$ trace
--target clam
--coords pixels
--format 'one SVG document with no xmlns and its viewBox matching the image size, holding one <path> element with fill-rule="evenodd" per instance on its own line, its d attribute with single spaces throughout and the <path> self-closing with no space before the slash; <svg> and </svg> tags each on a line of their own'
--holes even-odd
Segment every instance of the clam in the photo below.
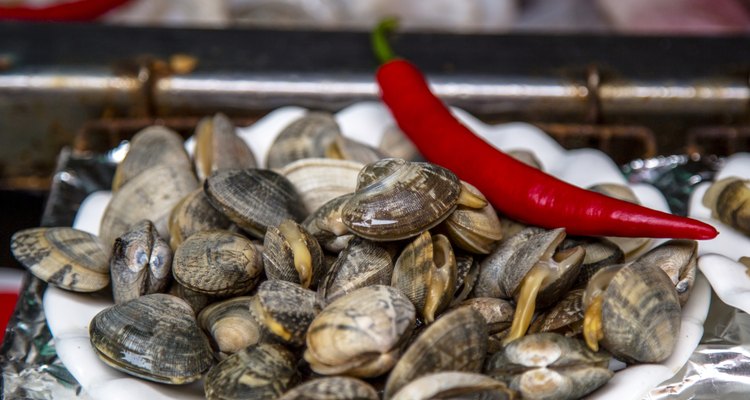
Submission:
<svg viewBox="0 0 750 400">
<path fill-rule="evenodd" d="M 197 314 L 207 306 L 216 300 L 217 297 L 198 292 L 187 288 L 176 281 L 172 279 L 172 284 L 168 292 L 168 293 L 185 301 L 193 308 L 195 314 Z"/>
<path fill-rule="evenodd" d="M 480 201 L 470 193 L 463 192 L 457 177 L 447 169 L 429 163 L 413 163 L 398 159 L 385 159 L 366 165 L 359 174 L 357 190 L 344 206 L 342 212 L 342 221 L 355 234 L 373 240 L 397 240 L 413 237 L 435 226 L 447 218 L 459 203 L 459 196 L 463 193 L 461 201 L 475 203 Z"/>
<path fill-rule="evenodd" d="M 100 226 L 100 237 L 106 246 L 111 246 L 116 238 L 128 231 L 133 224 L 145 219 L 152 221 L 161 237 L 165 239 L 169 239 L 168 222 L 169 214 L 174 206 L 187 195 L 199 187 L 197 181 L 190 169 L 168 165 L 161 165 L 144 171 L 131 179 L 113 195 L 103 214 Z"/>
<path fill-rule="evenodd" d="M 481 315 L 484 319 L 487 325 L 488 334 L 491 335 L 505 330 L 510 327 L 515 310 L 514 306 L 507 300 L 495 298 L 481 297 L 479 298 L 473 298 L 466 300 L 459 304 L 459 307 L 469 307 Z"/>
<path fill-rule="evenodd" d="M 349 231 L 347 226 L 343 224 L 341 211 L 352 194 L 348 194 L 330 200 L 305 219 L 302 224 L 319 242 L 322 247 L 330 252 L 337 253 L 344 249 L 353 236 Z"/>
<path fill-rule="evenodd" d="M 213 355 L 208 341 L 196 323 L 191 306 L 179 298 L 165 294 L 150 294 L 112 306 L 98 313 L 92 320 L 89 327 L 90 341 L 100 359 L 109 365 L 125 373 L 156 382 L 174 384 L 183 384 L 198 380 L 213 363 Z"/>
<path fill-rule="evenodd" d="M 391 285 L 402 291 L 412 302 L 426 323 L 431 323 L 439 313 L 447 307 L 453 299 L 456 280 L 456 261 L 448 239 L 442 235 L 431 236 L 429 231 L 425 231 L 405 247 L 395 264 L 391 281 Z"/>
<path fill-rule="evenodd" d="M 403 132 L 396 125 L 390 125 L 384 130 L 383 135 L 377 149 L 391 157 L 404 159 L 410 161 L 424 161 L 422 156 L 416 147 Z"/>
<path fill-rule="evenodd" d="M 112 184 L 112 191 L 116 192 L 126 183 L 144 171 L 151 169 L 158 166 L 167 165 L 190 172 L 192 168 L 189 157 L 183 146 L 183 139 L 175 132 L 168 128 L 161 126 L 152 126 L 139 131 L 131 140 L 128 152 L 125 157 L 118 165 L 115 171 Z"/>
<path fill-rule="evenodd" d="M 326 375 L 343 374 L 356 377 L 375 377 L 383 374 L 392 368 L 401 354 L 401 347 L 408 338 L 415 324 L 415 310 L 408 298 L 395 288 L 381 285 L 373 285 L 352 292 L 327 305 L 316 317 L 309 327 L 306 336 L 307 347 L 304 354 L 305 359 L 316 373 Z"/>
<path fill-rule="evenodd" d="M 440 226 L 453 245 L 470 252 L 480 254 L 489 254 L 502 237 L 501 225 L 493 206 L 486 202 L 482 208 L 475 208 L 459 205 Z M 485 197 L 473 185 L 463 182 L 463 190 L 467 190 L 477 197 L 486 201 Z"/>
<path fill-rule="evenodd" d="M 466 372 L 448 371 L 428 374 L 416 379 L 402 387 L 390 400 L 435 400 L 451 398 L 458 398 L 466 400 L 510 400 L 515 398 L 515 393 L 506 386 L 506 384 L 482 374 Z"/>
<path fill-rule="evenodd" d="M 295 385 L 299 378 L 296 368 L 297 360 L 291 352 L 279 344 L 261 343 L 246 348 L 231 355 L 210 369 L 205 378 L 204 386 L 206 398 L 210 400 L 251 399 L 275 399 L 291 387 Z"/>
<path fill-rule="evenodd" d="M 366 144 L 360 142 L 343 136 L 338 136 L 330 146 L 326 150 L 326 157 L 333 159 L 348 160 L 355 161 L 359 163 L 367 164 L 387 157 L 383 152 Z"/>
<path fill-rule="evenodd" d="M 607 196 L 637 204 L 641 203 L 633 191 L 628 186 L 617 184 L 599 184 L 589 187 L 588 189 Z M 621 248 L 626 258 L 634 256 L 646 248 L 652 243 L 652 239 L 648 238 L 616 237 L 605 238 L 611 241 Z"/>
<path fill-rule="evenodd" d="M 584 294 L 583 301 L 585 311 L 584 316 L 583 334 L 589 349 L 598 350 L 600 344 L 617 358 L 627 362 L 661 362 L 670 356 L 676 344 L 680 329 L 680 314 L 681 310 L 676 290 L 666 273 L 656 266 L 636 260 L 632 263 L 622 266 L 612 266 L 601 270 L 591 278 Z"/>
<path fill-rule="evenodd" d="M 508 383 L 511 389 L 519 392 L 524 399 L 564 400 L 581 398 L 606 383 L 614 374 L 607 368 L 611 356 L 605 352 L 592 352 L 579 340 L 551 333 L 541 333 L 527 336 L 509 344 L 504 350 L 495 354 L 487 361 L 486 373 L 494 378 Z"/>
<path fill-rule="evenodd" d="M 705 206 L 711 210 L 712 217 L 721 221 L 747 235 L 750 235 L 750 207 L 746 206 L 748 197 L 750 199 L 750 189 L 748 186 L 748 181 L 738 177 L 727 177 L 713 183 L 708 189 L 704 195 L 702 201 Z"/>
<path fill-rule="evenodd" d="M 240 296 L 212 304 L 201 310 L 197 318 L 199 326 L 210 335 L 220 352 L 227 354 L 233 354 L 251 345 L 255 345 L 264 339 L 262 327 L 250 311 L 251 296 Z"/>
<path fill-rule="evenodd" d="M 409 382 L 421 376 L 431 373 L 444 371 L 481 372 L 487 350 L 487 326 L 483 317 L 470 307 L 461 307 L 450 311 L 423 330 L 413 343 L 409 347 L 390 373 L 385 388 L 385 398 L 390 398 Z"/>
<path fill-rule="evenodd" d="M 202 188 L 198 188 L 186 196 L 174 206 L 169 216 L 168 225 L 170 236 L 170 246 L 174 250 L 187 238 L 194 233 L 207 230 L 213 230 L 218 229 L 227 230 L 232 227 L 232 222 L 225 216 L 210 204 Z"/>
<path fill-rule="evenodd" d="M 105 288 L 110 282 L 108 257 L 109 251 L 97 237 L 89 233 L 71 228 L 65 227 L 43 227 L 22 230 L 14 233 L 11 239 L 11 251 L 16 259 L 36 277 L 48 283 L 66 290 L 81 292 L 93 292 Z"/>
<path fill-rule="evenodd" d="M 585 256 L 582 262 L 578 276 L 573 286 L 584 288 L 589 280 L 598 270 L 607 266 L 623 263 L 626 257 L 620 247 L 613 242 L 605 238 L 585 237 L 577 237 L 575 238 L 567 237 L 560 246 L 559 250 L 564 250 L 581 246 L 585 251 Z"/>
<path fill-rule="evenodd" d="M 283 167 L 279 172 L 289 180 L 295 188 L 305 206 L 308 213 L 313 213 L 324 204 L 337 197 L 354 192 L 356 186 L 358 173 L 364 167 L 363 163 L 345 160 L 318 158 L 309 158 L 295 161 Z"/>
<path fill-rule="evenodd" d="M 242 138 L 237 135 L 232 121 L 224 114 L 218 113 L 212 117 L 203 118 L 196 127 L 195 138 L 196 143 L 194 157 L 196 174 L 199 180 L 203 181 L 215 171 L 226 169 L 256 168 L 256 160 L 251 150 Z"/>
<path fill-rule="evenodd" d="M 119 303 L 136 298 L 142 295 L 165 292 L 171 280 L 172 251 L 166 241 L 159 236 L 153 224 L 147 219 L 134 225 L 132 230 L 115 240 L 110 263 L 110 269 L 114 302 Z"/>
<path fill-rule="evenodd" d="M 301 226 L 293 221 L 286 219 L 277 227 L 269 226 L 264 239 L 262 256 L 266 274 L 269 279 L 278 279 L 301 284 L 303 288 L 316 287 L 325 272 L 323 260 L 323 253 L 317 240 Z"/>
<path fill-rule="evenodd" d="M 250 308 L 257 319 L 271 334 L 288 344 L 295 346 L 303 346 L 307 329 L 312 321 L 322 308 L 315 292 L 304 288 L 297 284 L 290 282 L 278 280 L 269 280 L 261 283 L 250 304 Z"/>
<path fill-rule="evenodd" d="M 215 230 L 200 232 L 193 235 L 180 245 L 174 255 L 173 264 L 173 274 L 176 281 L 191 290 L 210 295 L 219 296 L 240 295 L 248 292 L 256 286 L 263 270 L 261 255 L 252 242 L 241 235 L 232 232 Z"/>
<path fill-rule="evenodd" d="M 583 304 L 583 297 L 584 289 L 576 289 L 569 292 L 558 302 L 551 308 L 539 316 L 532 324 L 529 329 L 529 333 L 546 332 L 553 332 L 569 336 L 574 336 L 582 333 L 584 313 Z"/>
<path fill-rule="evenodd" d="M 291 123 L 281 131 L 272 144 L 266 157 L 266 166 L 271 169 L 279 169 L 294 161 L 305 158 L 327 158 L 327 153 L 337 138 L 341 136 L 338 124 L 330 113 L 318 112 L 310 112 Z"/>
<path fill-rule="evenodd" d="M 363 287 L 374 285 L 386 285 L 390 284 L 394 266 L 391 255 L 386 249 L 376 243 L 362 238 L 356 237 L 349 241 L 347 246 L 338 256 L 326 275 L 318 290 L 325 302 L 331 302 L 346 294 Z"/>
<path fill-rule="evenodd" d="M 378 400 L 379 398 L 377 391 L 367 383 L 359 379 L 342 376 L 334 376 L 314 379 L 304 383 L 283 394 L 278 400 L 350 400 L 354 399 L 359 400 Z"/>
<path fill-rule="evenodd" d="M 463 301 L 469 297 L 477 280 L 479 273 L 479 263 L 473 256 L 466 254 L 455 253 L 456 264 L 457 268 L 456 288 L 454 293 L 454 297 L 450 305 L 453 306 Z"/>
<path fill-rule="evenodd" d="M 269 170 L 255 169 L 246 169 L 242 170 L 224 170 L 216 172 L 205 181 L 204 189 L 210 203 L 244 230 L 258 238 L 262 238 L 268 226 L 278 226 L 284 219 L 291 219 L 298 222 L 303 220 L 307 214 L 301 201 L 293 186 L 287 179 L 275 172 Z"/>
<path fill-rule="evenodd" d="M 693 240 L 675 240 L 673 239 L 663 243 L 639 257 L 638 261 L 645 264 L 656 266 L 664 271 L 670 279 L 675 287 L 680 301 L 680 305 L 684 306 L 688 299 L 695 281 L 697 270 L 697 242 Z"/>
</svg>

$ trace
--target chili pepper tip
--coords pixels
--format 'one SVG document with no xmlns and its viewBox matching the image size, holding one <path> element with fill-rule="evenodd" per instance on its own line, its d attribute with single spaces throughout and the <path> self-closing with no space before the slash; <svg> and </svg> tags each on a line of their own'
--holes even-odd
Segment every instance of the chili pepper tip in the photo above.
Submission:
<svg viewBox="0 0 750 400">
<path fill-rule="evenodd" d="M 373 51 L 380 64 L 384 64 L 394 59 L 398 58 L 391 47 L 387 37 L 390 34 L 398 27 L 398 19 L 394 17 L 389 17 L 380 21 L 371 34 L 371 42 Z"/>
</svg>

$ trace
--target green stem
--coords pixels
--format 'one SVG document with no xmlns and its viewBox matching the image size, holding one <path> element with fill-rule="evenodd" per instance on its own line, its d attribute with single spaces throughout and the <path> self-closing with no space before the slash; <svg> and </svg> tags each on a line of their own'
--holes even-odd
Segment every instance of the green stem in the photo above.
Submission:
<svg viewBox="0 0 750 400">
<path fill-rule="evenodd" d="M 371 41 L 373 52 L 380 63 L 383 64 L 397 58 L 397 57 L 389 43 L 387 36 L 393 32 L 398 27 L 398 19 L 391 17 L 383 20 L 377 25 L 371 35 Z"/>
</svg>

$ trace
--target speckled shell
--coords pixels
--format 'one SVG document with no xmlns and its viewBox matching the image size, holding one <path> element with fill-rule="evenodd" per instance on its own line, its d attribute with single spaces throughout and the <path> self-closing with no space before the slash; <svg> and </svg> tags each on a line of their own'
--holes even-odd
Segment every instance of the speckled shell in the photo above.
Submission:
<svg viewBox="0 0 750 400">
<path fill-rule="evenodd" d="M 451 171 L 433 164 L 408 162 L 400 159 L 384 159 L 365 166 L 359 174 L 357 191 L 346 203 L 342 211 L 342 220 L 351 231 L 360 236 L 373 240 L 397 240 L 413 237 L 439 224 L 455 209 L 461 189 L 458 179 Z"/>
<path fill-rule="evenodd" d="M 113 178 L 112 191 L 116 192 L 126 183 L 144 171 L 163 165 L 169 165 L 187 171 L 192 169 L 190 159 L 183 146 L 183 139 L 175 132 L 163 126 L 152 126 L 139 131 L 131 140 L 129 149 L 124 159 L 118 164 Z"/>
<path fill-rule="evenodd" d="M 117 304 L 102 311 L 93 318 L 89 327 L 90 340 L 100 359 L 114 368 L 134 376 L 162 383 L 183 384 L 198 380 L 213 363 L 213 358 L 210 345 L 195 321 L 191 307 L 181 299 L 165 294 L 150 294 L 121 304 Z"/>
<path fill-rule="evenodd" d="M 453 306 L 463 301 L 469 297 L 475 285 L 479 275 L 480 266 L 478 261 L 472 256 L 468 254 L 455 253 L 455 255 L 457 270 L 456 289 L 454 293 L 454 298 L 450 305 Z"/>
<path fill-rule="evenodd" d="M 548 310 L 535 319 L 529 328 L 529 333 L 546 332 L 554 332 L 570 336 L 577 335 L 582 332 L 584 315 L 584 309 L 582 300 L 584 289 L 576 289 L 568 292 L 564 297 Z"/>
<path fill-rule="evenodd" d="M 285 393 L 277 400 L 379 400 L 378 392 L 369 384 L 359 379 L 342 376 L 335 376 L 333 377 L 317 378 L 302 384 Z"/>
<path fill-rule="evenodd" d="M 674 285 L 680 300 L 680 305 L 683 306 L 689 298 L 695 279 L 697 271 L 697 253 L 698 243 L 693 240 L 678 240 L 674 239 L 663 243 L 638 258 L 638 262 L 659 267 L 666 273 Z"/>
<path fill-rule="evenodd" d="M 266 168 L 279 169 L 294 161 L 305 158 L 324 158 L 337 137 L 341 136 L 338 124 L 330 113 L 318 112 L 310 112 L 291 123 L 281 131 L 272 144 L 266 157 Z"/>
<path fill-rule="evenodd" d="M 43 227 L 22 230 L 14 233 L 11 239 L 11 251 L 16 259 L 36 277 L 55 286 L 68 290 L 80 292 L 91 292 L 103 289 L 108 285 L 110 281 L 108 257 L 109 251 L 97 237 L 86 232 L 66 227 L 59 227 L 47 228 Z"/>
<path fill-rule="evenodd" d="M 103 214 L 100 226 L 100 237 L 106 246 L 112 246 L 115 239 L 125 233 L 133 224 L 145 219 L 153 222 L 161 237 L 168 240 L 169 236 L 168 225 L 169 214 L 174 206 L 187 195 L 198 188 L 198 183 L 191 170 L 167 165 L 161 165 L 144 171 L 130 180 L 113 195 Z"/>
<path fill-rule="evenodd" d="M 270 333 L 283 342 L 295 346 L 303 346 L 308 326 L 320 311 L 322 307 L 315 292 L 301 287 L 299 284 L 278 280 L 263 281 L 259 286 L 256 294 L 253 298 L 250 306 L 255 316 Z"/>
<path fill-rule="evenodd" d="M 425 231 L 403 249 L 395 264 L 391 281 L 391 285 L 402 291 L 412 302 L 417 310 L 428 324 L 451 303 L 455 291 L 456 273 L 456 261 L 448 239 L 442 235 L 431 236 L 429 232 Z M 435 296 L 430 299 L 431 294 Z"/>
<path fill-rule="evenodd" d="M 306 288 L 316 288 L 325 273 L 325 267 L 323 257 L 323 252 L 318 242 L 305 228 L 290 220 L 286 220 L 286 224 L 292 225 L 299 236 L 295 239 L 285 237 L 282 231 L 275 226 L 269 226 L 264 239 L 262 256 L 266 274 L 269 279 L 277 279 L 300 284 Z M 307 284 L 303 282 L 298 271 L 295 266 L 295 259 L 290 240 L 300 240 L 309 253 L 311 264 L 310 278 Z"/>
<path fill-rule="evenodd" d="M 523 337 L 512 342 L 503 350 L 493 355 L 487 363 L 486 373 L 499 380 L 504 381 L 513 389 L 521 393 L 524 399 L 567 400 L 578 399 L 606 383 L 614 374 L 607 369 L 610 357 L 606 352 L 592 352 L 579 340 L 551 333 L 541 333 Z"/>
<path fill-rule="evenodd" d="M 341 213 L 344 205 L 353 194 L 350 193 L 330 200 L 305 219 L 302 224 L 318 241 L 323 249 L 334 253 L 338 253 L 343 250 L 354 235 L 349 232 L 348 228 L 342 221 Z"/>
<path fill-rule="evenodd" d="M 186 196 L 173 207 L 168 220 L 168 224 L 170 235 L 170 246 L 174 250 L 187 238 L 194 233 L 202 231 L 219 229 L 226 230 L 232 227 L 232 222 L 225 216 L 211 205 L 204 193 L 202 188 L 198 188 Z"/>
<path fill-rule="evenodd" d="M 215 171 L 226 169 L 256 168 L 256 160 L 250 148 L 236 133 L 234 124 L 226 115 L 219 113 L 211 117 L 203 118 L 196 127 L 195 138 L 196 143 L 194 157 L 196 174 L 199 180 L 203 181 Z"/>
<path fill-rule="evenodd" d="M 480 254 L 489 254 L 503 237 L 500 221 L 492 205 L 488 203 L 484 208 L 477 209 L 459 205 L 439 227 L 448 237 L 453 245 L 470 252 Z M 465 189 L 482 199 L 487 200 L 475 187 L 462 181 Z"/>
<path fill-rule="evenodd" d="M 312 213 L 329 201 L 337 197 L 354 192 L 356 188 L 358 174 L 365 164 L 353 161 L 335 159 L 315 158 L 308 158 L 295 161 L 283 167 L 279 172 L 289 180 L 295 188 L 305 206 L 308 213 Z"/>
<path fill-rule="evenodd" d="M 486 356 L 488 332 L 484 318 L 478 313 L 469 307 L 461 307 L 448 312 L 425 329 L 408 348 L 391 372 L 388 378 L 385 389 L 385 398 L 390 398 L 404 386 L 418 377 L 431 373 L 445 371 L 480 372 Z"/>
<path fill-rule="evenodd" d="M 414 307 L 405 295 L 396 289 L 388 286 L 372 285 L 352 292 L 327 305 L 313 321 L 307 331 L 306 340 L 307 347 L 304 354 L 305 359 L 316 373 L 327 375 L 343 374 L 358 377 L 373 377 L 381 375 L 391 369 L 400 356 L 402 343 L 407 340 L 414 327 L 416 314 Z"/>
<path fill-rule="evenodd" d="M 584 288 L 590 279 L 598 270 L 611 265 L 620 264 L 625 261 L 625 255 L 621 248 L 613 242 L 604 238 L 582 237 L 571 238 L 567 237 L 560 246 L 558 250 L 563 250 L 581 246 L 585 249 L 585 256 L 581 265 L 580 270 L 573 286 L 579 288 Z"/>
<path fill-rule="evenodd" d="M 601 345 L 616 357 L 627 362 L 660 362 L 671 355 L 680 333 L 680 316 L 681 310 L 676 290 L 667 275 L 656 266 L 637 261 L 623 267 L 612 279 L 603 294 L 602 313 L 602 323 L 604 335 Z"/>
<path fill-rule="evenodd" d="M 166 241 L 159 237 L 153 224 L 147 219 L 134 225 L 132 230 L 115 240 L 110 261 L 110 270 L 113 296 L 115 303 L 119 303 L 136 298 L 142 295 L 165 292 L 172 278 L 171 270 L 172 262 L 172 251 Z"/>
<path fill-rule="evenodd" d="M 187 288 L 173 279 L 172 284 L 168 292 L 168 293 L 185 301 L 192 307 L 196 315 L 207 306 L 221 297 L 218 297 L 198 292 Z"/>
<path fill-rule="evenodd" d="M 390 284 L 394 266 L 390 253 L 376 243 L 363 238 L 355 237 L 340 254 L 328 272 L 318 290 L 322 298 L 327 302 L 331 302 L 346 294 L 363 287 L 374 285 L 386 285 Z"/>
<path fill-rule="evenodd" d="M 204 231 L 193 235 L 180 245 L 174 255 L 173 266 L 173 274 L 177 282 L 192 290 L 210 295 L 218 296 L 239 295 L 246 293 L 256 286 L 263 270 L 261 255 L 252 242 L 241 235 L 225 231 Z"/>
<path fill-rule="evenodd" d="M 512 257 L 522 245 L 535 235 L 544 232 L 542 228 L 534 227 L 525 228 L 513 235 L 505 238 L 495 250 L 480 262 L 480 269 L 478 278 L 474 288 L 474 297 L 492 297 L 510 299 L 514 293 L 508 292 L 503 284 L 503 277 L 505 274 L 506 266 Z"/>
<path fill-rule="evenodd" d="M 251 296 L 240 296 L 209 305 L 199 313 L 197 318 L 199 326 L 210 335 L 218 351 L 225 354 L 232 354 L 249 346 L 259 343 L 264 337 L 262 327 L 250 311 Z"/>
<path fill-rule="evenodd" d="M 275 172 L 269 170 L 255 169 L 246 169 L 242 170 L 224 170 L 216 172 L 205 181 L 204 189 L 210 203 L 244 230 L 262 240 L 268 226 L 276 226 L 286 219 L 291 219 L 297 222 L 303 221 L 307 214 L 301 201 L 293 186 L 287 179 Z"/>
<path fill-rule="evenodd" d="M 472 298 L 460 303 L 459 307 L 469 307 L 480 314 L 484 319 L 487 324 L 487 328 L 490 335 L 504 330 L 510 327 L 515 312 L 515 308 L 509 301 L 496 298 L 481 297 L 477 298 Z"/>
<path fill-rule="evenodd" d="M 484 375 L 477 373 L 449 371 L 428 374 L 416 379 L 403 387 L 389 400 L 436 400 L 450 398 L 458 398 L 466 400 L 510 400 L 516 397 L 514 392 L 508 388 L 506 384 Z"/>
<path fill-rule="evenodd" d="M 261 343 L 257 345 L 250 346 L 228 357 L 210 369 L 205 378 L 204 386 L 206 398 L 210 400 L 253 399 L 275 399 L 291 387 L 295 385 L 299 378 L 296 368 L 297 361 L 292 353 L 281 345 Z"/>
</svg>

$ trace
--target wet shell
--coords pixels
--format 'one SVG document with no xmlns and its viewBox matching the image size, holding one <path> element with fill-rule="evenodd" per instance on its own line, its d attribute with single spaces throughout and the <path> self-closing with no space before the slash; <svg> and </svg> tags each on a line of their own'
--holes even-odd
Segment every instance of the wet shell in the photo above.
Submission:
<svg viewBox="0 0 750 400">
<path fill-rule="evenodd" d="M 479 276 L 479 262 L 471 255 L 455 253 L 457 269 L 456 289 L 454 293 L 454 298 L 450 305 L 453 306 L 463 301 L 469 297 Z"/>
<path fill-rule="evenodd" d="M 495 298 L 484 298 L 475 298 L 469 299 L 461 303 L 458 307 L 469 307 L 480 314 L 484 319 L 487 325 L 488 332 L 490 335 L 504 330 L 510 327 L 515 310 L 514 306 L 510 302 L 506 300 Z"/>
<path fill-rule="evenodd" d="M 482 254 L 489 254 L 494 248 L 499 240 L 502 239 L 502 233 L 500 221 L 492 205 L 488 204 L 480 209 L 459 205 L 441 225 L 442 230 L 450 239 L 452 244 L 460 248 L 473 253 Z M 468 190 L 478 197 L 486 201 L 484 197 L 478 190 L 468 183 L 463 182 L 464 188 Z"/>
<path fill-rule="evenodd" d="M 390 284 L 394 266 L 389 252 L 374 242 L 356 236 L 340 254 L 328 272 L 318 291 L 326 302 L 331 302 L 348 293 L 360 288 L 375 285 L 386 285 Z"/>
<path fill-rule="evenodd" d="M 564 250 L 573 248 L 577 246 L 583 247 L 585 251 L 585 256 L 582 263 L 577 277 L 573 287 L 580 287 L 585 288 L 588 281 L 597 271 L 608 266 L 623 263 L 625 260 L 625 255 L 619 246 L 607 239 L 603 238 L 595 238 L 583 237 L 571 238 L 567 237 L 560 246 L 558 250 Z"/>
<path fill-rule="evenodd" d="M 407 384 L 393 396 L 390 400 L 435 400 L 451 398 L 459 398 L 465 400 L 510 400 L 515 398 L 515 394 L 504 383 L 478 373 L 460 372 L 448 371 L 450 372 L 441 372 L 425 375 Z"/>
<path fill-rule="evenodd" d="M 172 284 L 168 293 L 185 301 L 192 307 L 196 315 L 207 306 L 216 300 L 217 296 L 212 296 L 189 289 L 172 279 Z"/>
<path fill-rule="evenodd" d="M 194 234 L 181 245 L 174 254 L 173 267 L 173 273 L 175 280 L 189 289 L 210 295 L 218 296 L 239 295 L 246 293 L 256 286 L 263 270 L 261 255 L 252 242 L 241 235 L 225 231 L 205 231 Z"/>
<path fill-rule="evenodd" d="M 510 299 L 514 293 L 507 292 L 503 283 L 503 277 L 505 273 L 505 267 L 511 258 L 523 244 L 527 242 L 533 236 L 543 231 L 541 228 L 532 227 L 523 229 L 516 234 L 503 240 L 495 250 L 481 261 L 479 274 L 474 289 L 474 297 L 492 297 Z"/>
<path fill-rule="evenodd" d="M 269 280 L 261 283 L 250 305 L 252 311 L 261 324 L 273 335 L 285 343 L 295 346 L 303 346 L 307 329 L 312 321 L 322 308 L 315 292 L 304 288 L 297 284 L 279 280 Z"/>
<path fill-rule="evenodd" d="M 267 168 L 278 169 L 294 161 L 305 158 L 326 158 L 326 153 L 337 138 L 341 136 L 338 124 L 330 113 L 318 112 L 310 112 L 290 124 L 281 131 L 274 141 L 267 154 L 266 163 Z"/>
<path fill-rule="evenodd" d="M 99 313 L 92 319 L 89 329 L 91 343 L 100 359 L 114 368 L 134 376 L 162 383 L 183 384 L 198 380 L 211 365 L 213 361 L 210 345 L 195 321 L 191 307 L 181 299 L 165 294 L 151 294 L 107 308 Z"/>
<path fill-rule="evenodd" d="M 697 251 L 698 245 L 696 241 L 690 240 L 669 240 L 656 247 L 638 258 L 638 262 L 659 267 L 666 273 L 674 285 L 680 300 L 680 305 L 684 306 L 688 299 L 693 287 L 697 271 Z"/>
<path fill-rule="evenodd" d="M 150 126 L 133 135 L 128 152 L 125 157 L 117 166 L 112 185 L 112 191 L 116 192 L 126 183 L 144 171 L 151 169 L 157 166 L 168 165 L 187 171 L 192 171 L 190 160 L 183 146 L 183 139 L 175 132 L 168 128 L 161 126 Z"/>
<path fill-rule="evenodd" d="M 295 188 L 305 206 L 308 213 L 312 213 L 329 201 L 337 197 L 355 192 L 358 172 L 364 167 L 363 163 L 352 161 L 333 159 L 315 158 L 313 159 L 303 159 L 290 163 L 280 170 L 281 174 L 289 180 Z"/>
<path fill-rule="evenodd" d="M 394 266 L 391 285 L 402 291 L 412 302 L 427 323 L 431 323 L 439 313 L 445 309 L 453 299 L 456 279 L 456 261 L 448 239 L 442 235 L 431 237 L 430 232 L 426 231 L 405 247 Z"/>
<path fill-rule="evenodd" d="M 480 372 L 486 355 L 488 334 L 485 319 L 470 307 L 461 307 L 447 313 L 425 329 L 409 347 L 390 373 L 385 389 L 385 398 L 390 398 L 404 386 L 408 383 L 419 377 L 430 373 L 443 371 Z"/>
<path fill-rule="evenodd" d="M 204 185 L 205 192 L 210 203 L 240 227 L 258 238 L 263 238 L 268 226 L 278 226 L 284 219 L 290 219 L 298 222 L 303 220 L 307 214 L 303 205 L 293 186 L 286 178 L 270 170 L 252 169 L 243 170 L 223 170 L 215 173 L 207 179 Z"/>
<path fill-rule="evenodd" d="M 704 205 L 711 210 L 713 217 L 746 234 L 750 234 L 750 207 L 747 206 L 750 195 L 750 188 L 747 181 L 737 177 L 728 177 L 713 183 L 706 192 L 702 200 Z"/>
<path fill-rule="evenodd" d="M 110 283 L 108 256 L 109 251 L 97 237 L 86 232 L 66 227 L 55 227 L 53 228 L 32 228 L 16 232 L 11 239 L 11 251 L 16 259 L 36 277 L 55 286 L 68 290 L 80 292 L 91 292 L 103 289 Z"/>
<path fill-rule="evenodd" d="M 219 113 L 211 117 L 203 118 L 196 128 L 195 138 L 196 144 L 194 157 L 196 174 L 199 180 L 203 181 L 215 171 L 226 169 L 256 168 L 256 161 L 252 152 L 244 140 L 237 136 L 235 128 L 232 122 L 226 115 Z"/>
<path fill-rule="evenodd" d="M 269 279 L 277 279 L 297 283 L 306 288 L 317 287 L 318 283 L 325 273 L 325 266 L 323 260 L 323 252 L 317 240 L 308 233 L 303 227 L 291 220 L 285 220 L 277 227 L 269 226 L 264 239 L 262 256 L 265 270 Z"/>
<path fill-rule="evenodd" d="M 198 188 L 186 196 L 175 205 L 170 214 L 168 221 L 170 236 L 170 246 L 174 250 L 187 238 L 194 233 L 202 231 L 219 229 L 226 230 L 232 227 L 232 222 L 225 216 L 210 204 L 202 188 Z"/>
<path fill-rule="evenodd" d="M 168 224 L 169 214 L 174 206 L 187 195 L 198 188 L 198 183 L 191 170 L 167 165 L 147 169 L 132 179 L 117 192 L 112 197 L 103 214 L 100 227 L 100 237 L 106 246 L 111 246 L 116 238 L 128 231 L 133 224 L 145 219 L 153 222 L 161 237 L 165 239 L 169 239 Z"/>
<path fill-rule="evenodd" d="M 136 298 L 142 295 L 165 292 L 171 280 L 172 251 L 167 243 L 159 236 L 153 224 L 149 221 L 145 220 L 134 225 L 133 229 L 116 240 L 112 252 L 110 263 L 113 296 L 115 303 L 119 303 Z"/>
<path fill-rule="evenodd" d="M 398 290 L 389 286 L 375 285 L 356 290 L 327 305 L 313 321 L 307 331 L 306 342 L 307 346 L 304 357 L 313 371 L 320 374 L 329 375 L 343 374 L 358 377 L 373 377 L 381 375 L 390 370 L 399 358 L 402 344 L 407 340 L 415 324 L 415 309 L 409 300 Z"/>
<path fill-rule="evenodd" d="M 361 380 L 353 378 L 341 376 L 318 378 L 302 384 L 287 392 L 282 396 L 277 399 L 279 400 L 378 400 L 379 398 L 377 391 L 367 383 Z"/>
<path fill-rule="evenodd" d="M 412 237 L 439 224 L 455 209 L 461 190 L 461 186 L 456 176 L 447 169 L 432 164 L 422 163 L 413 163 L 398 159 L 384 159 L 366 166 L 360 173 L 357 190 L 344 206 L 342 213 L 342 221 L 355 234 L 373 240 L 397 240 Z"/>
<path fill-rule="evenodd" d="M 341 213 L 344 205 L 353 194 L 348 194 L 333 199 L 323 205 L 305 219 L 302 224 L 318 241 L 322 248 L 334 253 L 338 253 L 344 249 L 353 236 L 349 231 L 347 226 L 343 223 Z"/>
<path fill-rule="evenodd" d="M 264 338 L 262 327 L 250 311 L 250 303 L 253 297 L 241 296 L 212 304 L 201 311 L 198 315 L 198 325 L 210 335 L 220 352 L 227 354 L 232 354 L 252 345 L 259 343 Z"/>
<path fill-rule="evenodd" d="M 584 312 L 582 298 L 585 289 L 576 289 L 569 292 L 558 302 L 550 309 L 538 317 L 529 328 L 529 333 L 544 332 L 553 332 L 569 336 L 579 335 L 582 331 Z"/>
<path fill-rule="evenodd" d="M 204 386 L 206 398 L 210 400 L 253 399 L 275 399 L 295 384 L 299 379 L 296 369 L 297 361 L 292 353 L 281 345 L 261 343 L 244 349 L 228 357 L 212 368 L 206 376 Z"/>
<path fill-rule="evenodd" d="M 499 380 L 504 381 L 513 389 L 519 392 L 524 399 L 564 400 L 581 398 L 604 384 L 612 377 L 613 373 L 607 369 L 610 357 L 606 352 L 592 352 L 579 340 L 550 333 L 542 333 L 524 337 L 511 343 L 502 351 L 493 355 L 487 364 L 487 374 Z"/>
</svg>

